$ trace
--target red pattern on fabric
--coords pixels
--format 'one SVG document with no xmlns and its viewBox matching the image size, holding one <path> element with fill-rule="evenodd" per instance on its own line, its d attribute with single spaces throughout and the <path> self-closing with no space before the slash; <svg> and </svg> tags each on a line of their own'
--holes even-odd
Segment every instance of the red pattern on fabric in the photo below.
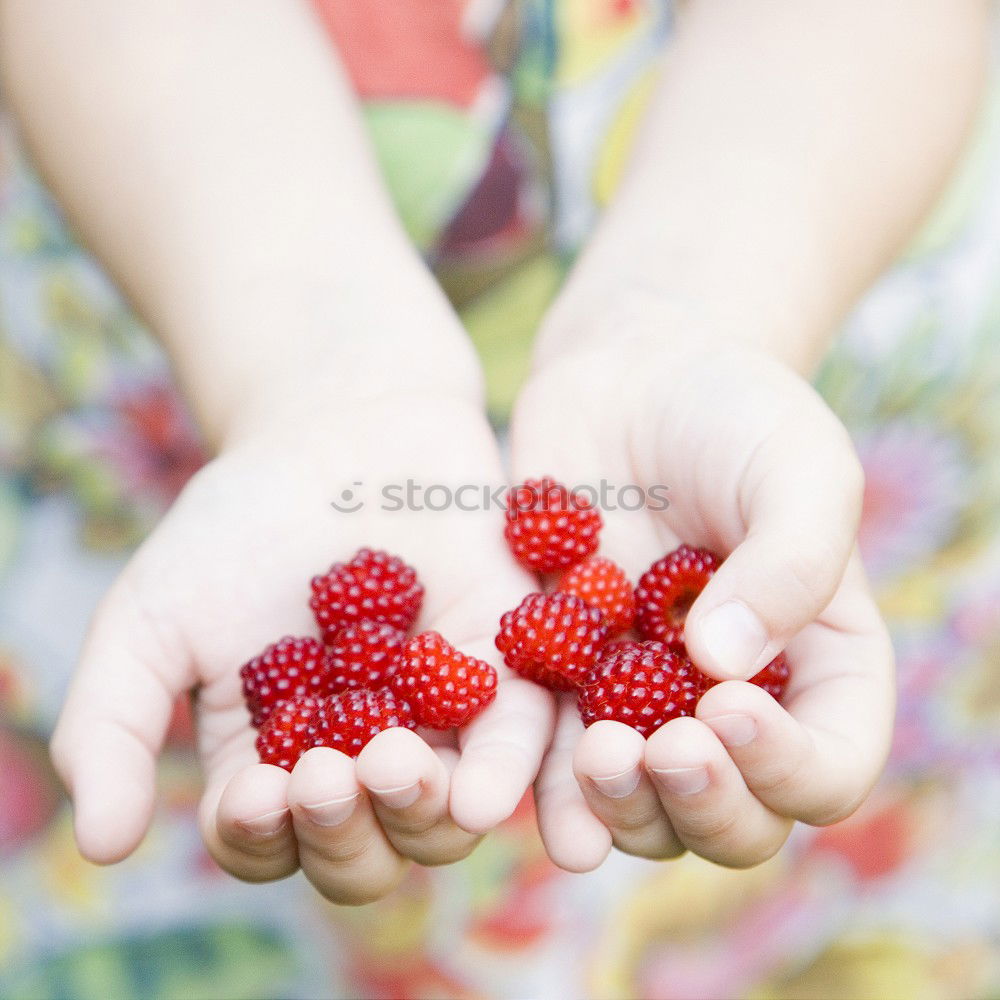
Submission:
<svg viewBox="0 0 1000 1000">
<path fill-rule="evenodd" d="M 336 45 L 359 96 L 363 99 L 437 99 L 466 109 L 474 102 L 492 71 L 482 48 L 462 32 L 462 16 L 468 0 L 439 0 L 418 4 L 387 4 L 381 0 L 313 0 L 313 6 Z"/>
</svg>

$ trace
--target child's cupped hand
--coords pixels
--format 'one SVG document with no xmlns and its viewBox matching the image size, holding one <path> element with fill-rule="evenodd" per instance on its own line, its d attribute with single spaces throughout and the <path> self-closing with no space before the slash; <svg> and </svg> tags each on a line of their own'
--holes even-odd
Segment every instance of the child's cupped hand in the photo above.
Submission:
<svg viewBox="0 0 1000 1000">
<path fill-rule="evenodd" d="M 274 415 L 236 437 L 192 481 L 101 602 L 53 741 L 53 756 L 73 798 L 77 839 L 86 857 L 107 864 L 131 853 L 141 840 L 153 814 L 156 761 L 176 696 L 194 689 L 199 749 L 207 780 L 199 819 L 208 850 L 223 868 L 246 881 L 267 881 L 302 870 L 322 895 L 335 902 L 358 903 L 379 897 L 396 885 L 410 859 L 435 866 L 467 855 L 482 834 L 510 814 L 534 778 L 552 732 L 554 707 L 548 692 L 502 673 L 496 700 L 457 738 L 445 735 L 433 748 L 411 730 L 395 729 L 379 734 L 355 761 L 332 749 L 309 750 L 292 773 L 258 762 L 238 672 L 241 664 L 283 634 L 317 634 L 308 605 L 310 577 L 365 545 L 399 554 L 418 570 L 427 592 L 417 627 L 436 629 L 462 650 L 500 665 L 493 641 L 499 616 L 532 587 L 505 548 L 496 510 L 384 511 L 380 488 L 412 478 L 423 485 L 502 482 L 494 435 L 474 401 L 437 389 L 336 403 Z M 349 487 L 365 506 L 356 512 L 339 514 L 331 505 Z"/>
<path fill-rule="evenodd" d="M 692 657 L 705 672 L 724 681 L 705 694 L 694 717 L 674 719 L 646 740 L 617 722 L 598 722 L 585 731 L 569 698 L 535 788 L 540 830 L 552 859 L 569 870 L 588 870 L 600 864 L 612 845 L 632 855 L 667 859 L 688 850 L 727 866 L 749 866 L 769 858 L 785 842 L 794 820 L 820 825 L 845 817 L 861 803 L 882 770 L 890 740 L 894 698 L 892 650 L 855 547 L 864 481 L 846 431 L 804 379 L 754 348 L 658 332 L 625 333 L 547 358 L 525 387 L 512 423 L 512 449 L 515 476 L 550 474 L 569 485 L 607 483 L 601 552 L 623 565 L 634 579 L 655 560 L 684 541 L 729 556 L 688 612 L 685 638 Z M 786 649 L 792 677 L 782 706 L 746 680 Z M 644 491 L 651 504 L 636 511 L 638 490 Z M 659 509 L 664 486 L 670 506 Z"/>
</svg>

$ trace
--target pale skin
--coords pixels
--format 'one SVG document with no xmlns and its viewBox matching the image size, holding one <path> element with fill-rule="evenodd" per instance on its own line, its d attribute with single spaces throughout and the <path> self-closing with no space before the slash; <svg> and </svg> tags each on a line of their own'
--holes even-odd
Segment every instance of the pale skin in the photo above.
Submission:
<svg viewBox="0 0 1000 1000">
<path fill-rule="evenodd" d="M 480 375 L 460 325 L 393 216 L 334 52 L 305 7 L 291 0 L 208 2 L 5 0 L 0 5 L 0 67 L 33 154 L 70 217 L 163 344 L 217 457 L 197 475 L 100 605 L 53 741 L 53 757 L 73 796 L 77 842 L 90 860 L 113 863 L 136 849 L 152 816 L 154 767 L 175 695 L 197 685 L 199 742 L 207 776 L 201 823 L 208 848 L 228 872 L 259 882 L 302 870 L 326 898 L 359 903 L 389 892 L 411 860 L 436 865 L 463 858 L 535 782 L 540 830 L 552 859 L 570 871 L 593 869 L 612 848 L 664 859 L 688 850 L 730 866 L 754 865 L 777 851 L 795 820 L 823 824 L 851 813 L 877 778 L 888 750 L 893 710 L 892 652 L 854 548 L 863 479 L 846 433 L 806 382 L 845 309 L 903 245 L 939 192 L 961 148 L 983 84 L 987 5 L 979 2 L 688 2 L 622 187 L 539 333 L 535 364 L 512 425 L 513 474 L 670 485 L 667 512 L 606 512 L 603 550 L 635 575 L 680 539 L 731 554 L 689 614 L 688 641 L 699 666 L 724 681 L 703 699 L 696 718 L 672 721 L 647 741 L 617 723 L 583 726 L 540 688 L 504 675 L 495 704 L 463 734 L 429 743 L 399 729 L 378 736 L 355 763 L 333 750 L 311 750 L 291 774 L 256 763 L 235 671 L 277 634 L 310 631 L 303 581 L 364 543 L 400 552 L 419 568 L 429 596 L 419 624 L 496 663 L 492 640 L 500 614 L 534 587 L 504 549 L 495 514 L 335 514 L 328 503 L 350 481 L 498 482 L 504 473 L 482 409 Z M 784 708 L 744 680 L 786 647 L 794 676 Z"/>
</svg>

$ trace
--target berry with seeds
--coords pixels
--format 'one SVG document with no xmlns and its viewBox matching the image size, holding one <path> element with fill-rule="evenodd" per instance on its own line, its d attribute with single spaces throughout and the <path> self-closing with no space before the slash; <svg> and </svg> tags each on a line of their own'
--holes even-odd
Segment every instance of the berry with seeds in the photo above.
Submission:
<svg viewBox="0 0 1000 1000">
<path fill-rule="evenodd" d="M 276 707 L 292 699 L 306 696 L 321 697 L 330 693 L 329 678 L 329 666 L 323 646 L 318 640 L 308 637 L 299 638 L 286 636 L 246 663 L 240 670 L 243 694 L 250 713 L 253 726 L 259 729 Z"/>
<path fill-rule="evenodd" d="M 768 693 L 777 701 L 781 701 L 786 689 L 790 674 L 789 668 L 784 653 L 781 653 L 748 681 L 760 687 Z M 713 687 L 719 682 L 705 675 L 706 689 Z"/>
<path fill-rule="evenodd" d="M 419 612 L 423 597 L 423 589 L 414 570 L 401 559 L 385 552 L 362 547 L 348 563 L 335 563 L 326 574 L 314 577 L 311 582 L 312 595 L 310 604 L 325 641 L 332 642 L 340 629 L 367 619 L 386 623 L 403 630 L 411 627 Z"/>
<path fill-rule="evenodd" d="M 300 757 L 317 742 L 317 712 L 321 705 L 321 700 L 310 697 L 299 697 L 288 701 L 274 709 L 259 732 L 255 743 L 261 762 L 274 765 L 291 771 Z"/>
<path fill-rule="evenodd" d="M 607 636 L 607 628 L 599 611 L 575 595 L 557 592 L 550 595 L 537 593 L 528 595 L 517 608 L 504 614 L 500 622 L 500 630 L 495 641 L 508 666 L 521 675 L 552 690 L 571 690 L 584 680 L 596 664 Z"/>
<path fill-rule="evenodd" d="M 611 635 L 617 634 L 632 628 L 635 612 L 635 600 L 633 588 L 623 569 L 609 559 L 601 557 L 591 557 L 572 568 L 562 578 L 558 587 L 559 591 L 576 595 L 592 606 L 600 610 Z"/>
<path fill-rule="evenodd" d="M 756 684 L 768 693 L 777 701 L 781 701 L 786 690 L 790 672 L 784 653 L 781 653 L 766 666 L 760 672 L 750 679 L 750 683 Z"/>
<path fill-rule="evenodd" d="M 529 480 L 507 492 L 506 524 L 504 534 L 512 553 L 525 568 L 536 573 L 553 572 L 571 567 L 596 551 L 602 522 L 600 514 L 584 494 L 572 491 L 547 476 L 539 480 Z"/>
<path fill-rule="evenodd" d="M 671 719 L 694 714 L 697 703 L 705 689 L 706 678 L 683 654 L 659 642 L 644 641 L 639 643 L 621 643 L 608 655 L 602 657 L 595 672 L 579 692 L 578 705 L 582 721 L 588 726 L 600 720 L 609 719 L 629 725 L 646 738 Z"/>
<path fill-rule="evenodd" d="M 398 666 L 406 640 L 404 632 L 386 623 L 364 620 L 343 629 L 336 633 L 328 648 L 329 680 L 328 693 L 337 693 L 350 688 L 366 687 L 373 690 L 388 685 Z"/>
<path fill-rule="evenodd" d="M 466 725 L 493 701 L 497 688 L 497 673 L 491 664 L 456 650 L 436 632 L 430 631 L 417 635 L 407 643 L 399 668 L 393 679 L 393 689 L 412 706 L 418 724 L 437 729 L 446 729 Z"/>
<path fill-rule="evenodd" d="M 679 646 L 683 643 L 684 624 L 688 610 L 720 564 L 719 558 L 707 550 L 682 545 L 653 564 L 640 579 L 635 591 L 636 605 L 636 625 L 641 636 L 645 639 L 662 642 L 668 645 Z"/>
<path fill-rule="evenodd" d="M 320 717 L 316 724 L 317 733 L 314 745 L 333 748 L 353 758 L 357 757 L 372 738 L 381 732 L 392 727 L 417 728 L 409 704 L 386 687 L 375 691 L 363 688 L 352 688 L 330 697 L 323 702 L 316 714 Z"/>
</svg>

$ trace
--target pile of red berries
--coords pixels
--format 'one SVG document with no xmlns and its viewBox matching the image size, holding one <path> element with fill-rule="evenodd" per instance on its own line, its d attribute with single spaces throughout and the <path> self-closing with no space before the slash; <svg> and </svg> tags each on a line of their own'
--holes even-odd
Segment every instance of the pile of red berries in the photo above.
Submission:
<svg viewBox="0 0 1000 1000">
<path fill-rule="evenodd" d="M 347 563 L 335 563 L 326 574 L 312 578 L 310 604 L 323 639 L 286 637 L 278 641 L 242 667 L 243 692 L 253 725 L 258 729 L 257 747 L 261 761 L 291 770 L 301 755 L 314 746 L 332 747 L 355 758 L 377 733 L 392 727 L 445 729 L 465 725 L 495 698 L 497 674 L 490 664 L 459 652 L 436 632 L 423 632 L 408 639 L 406 632 L 418 617 L 424 592 L 415 571 L 398 557 L 363 548 Z"/>
<path fill-rule="evenodd" d="M 701 695 L 716 682 L 699 671 L 687 656 L 683 632 L 687 611 L 720 563 L 712 553 L 684 545 L 652 564 L 634 589 L 624 571 L 610 560 L 596 555 L 602 518 L 589 499 L 550 479 L 528 481 L 508 492 L 505 537 L 515 557 L 527 569 L 554 584 L 547 592 L 532 593 L 501 618 L 496 644 L 508 666 L 518 674 L 554 691 L 576 691 L 583 722 L 617 719 L 647 736 L 672 718 L 692 714 Z M 240 674 L 261 760 L 291 770 L 300 756 L 312 747 L 327 746 L 355 757 L 377 733 L 392 727 L 448 729 L 466 725 L 492 702 L 498 684 L 492 665 L 460 652 L 433 630 L 407 637 L 420 611 L 424 593 L 415 571 L 399 557 L 363 548 L 348 562 L 334 564 L 327 573 L 312 579 L 310 604 L 322 639 L 284 637 L 243 666 Z M 782 654 L 751 680 L 778 699 L 783 695 L 789 671 Z"/>
<path fill-rule="evenodd" d="M 502 617 L 496 643 L 510 669 L 552 690 L 576 690 L 581 718 L 588 725 L 601 719 L 621 721 L 646 736 L 677 716 L 692 715 L 700 698 L 716 681 L 699 671 L 690 660 L 683 640 L 686 613 L 721 561 L 711 552 L 683 545 L 654 563 L 643 575 L 634 591 L 625 572 L 609 559 L 596 556 L 602 517 L 587 498 L 548 478 L 528 481 L 508 493 L 505 535 L 513 553 L 525 568 L 554 580 L 552 592 L 531 594 Z M 789 678 L 785 658 L 781 654 L 751 680 L 780 700 Z"/>
</svg>

